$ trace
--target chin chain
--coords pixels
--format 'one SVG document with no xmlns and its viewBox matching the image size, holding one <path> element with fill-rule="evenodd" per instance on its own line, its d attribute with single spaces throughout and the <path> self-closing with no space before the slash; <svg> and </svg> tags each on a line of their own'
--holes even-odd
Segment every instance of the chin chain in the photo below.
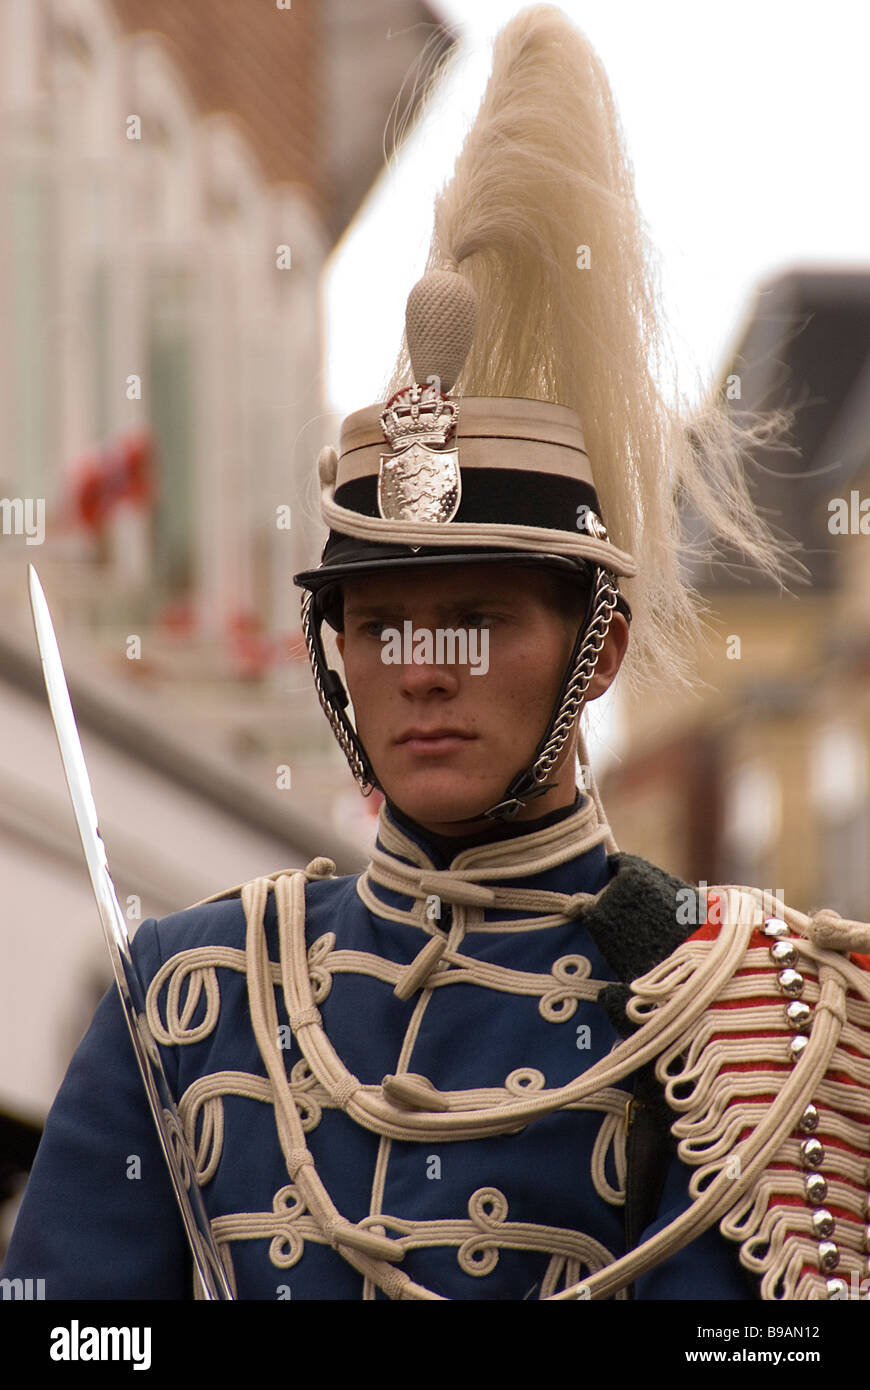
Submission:
<svg viewBox="0 0 870 1390">
<path fill-rule="evenodd" d="M 512 781 L 503 800 L 482 814 L 491 819 L 512 819 L 527 801 L 543 794 L 556 784 L 546 782 L 572 731 L 610 626 L 618 595 L 617 579 L 613 573 L 600 566 L 595 569 L 596 580 L 591 604 L 592 614 L 585 624 L 585 634 L 562 692 L 558 706 L 531 764 Z M 575 649 L 580 641 L 579 633 Z"/>
</svg>

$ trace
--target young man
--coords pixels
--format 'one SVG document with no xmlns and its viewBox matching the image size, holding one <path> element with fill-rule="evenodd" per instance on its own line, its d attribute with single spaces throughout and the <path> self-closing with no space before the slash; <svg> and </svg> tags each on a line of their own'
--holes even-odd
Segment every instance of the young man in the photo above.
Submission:
<svg viewBox="0 0 870 1390">
<path fill-rule="evenodd" d="M 557 574 L 538 566 L 519 571 L 508 562 L 492 565 L 423 566 L 397 577 L 389 574 L 360 577 L 343 584 L 343 628 L 337 639 L 359 730 L 388 801 L 426 829 L 444 837 L 480 830 L 480 810 L 496 801 L 513 768 L 527 765 L 555 704 L 581 619 L 568 605 L 572 596 L 561 593 Z M 407 622 L 410 635 L 444 632 L 478 633 L 485 664 L 418 662 L 387 663 L 384 638 L 389 630 L 404 633 Z M 575 749 L 571 740 L 550 775 L 551 788 L 519 812 L 513 824 L 574 804 L 576 789 Z M 584 699 L 591 700 L 604 693 L 616 675 L 628 642 L 628 621 L 618 612 L 613 617 Z"/>
<path fill-rule="evenodd" d="M 323 518 L 331 529 L 319 567 L 298 575 L 308 647 L 321 703 L 362 791 L 384 790 L 377 845 L 362 876 L 334 878 L 331 860 L 252 882 L 138 931 L 133 950 L 148 991 L 147 1017 L 179 1106 L 213 1233 L 240 1299 L 838 1298 L 865 1268 L 867 978 L 857 951 L 870 947 L 870 928 L 763 904 L 755 890 L 721 889 L 692 914 L 692 888 L 615 846 L 589 766 L 579 716 L 618 677 L 672 684 L 684 677 L 698 614 L 680 576 L 679 486 L 709 527 L 775 574 L 782 558 L 739 480 L 739 435 L 717 409 L 688 426 L 664 404 L 650 371 L 657 329 L 640 225 L 606 82 L 592 51 L 559 11 L 543 5 L 522 13 L 501 34 L 483 107 L 438 206 L 430 268 L 408 299 L 408 348 L 384 401 L 352 414 L 319 462 Z M 183 1236 L 117 1001 L 108 995 L 74 1060 L 51 1114 L 3 1273 L 45 1279 L 46 1297 L 185 1298 L 193 1285 Z M 332 627 L 348 685 L 329 665 L 322 624 Z M 141 1180 L 127 1180 L 128 1155 L 141 1156 Z M 583 791 L 575 787 L 574 751 L 584 769 Z"/>
</svg>

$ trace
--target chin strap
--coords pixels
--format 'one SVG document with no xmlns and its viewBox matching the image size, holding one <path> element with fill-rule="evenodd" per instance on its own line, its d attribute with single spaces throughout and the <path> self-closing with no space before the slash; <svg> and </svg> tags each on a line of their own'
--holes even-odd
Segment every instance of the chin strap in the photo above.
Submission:
<svg viewBox="0 0 870 1390">
<path fill-rule="evenodd" d="M 313 592 L 304 590 L 301 607 L 302 626 L 319 701 L 363 795 L 367 797 L 378 784 L 364 747 L 345 712 L 349 697 L 339 673 L 329 667 L 324 649 L 320 630 L 323 619 L 322 605 L 318 601 L 312 614 Z"/>
<path fill-rule="evenodd" d="M 546 729 L 529 764 L 512 779 L 499 802 L 477 816 L 457 818 L 457 823 L 476 820 L 511 821 L 528 802 L 544 794 L 557 784 L 547 780 L 571 734 L 609 629 L 619 594 L 616 575 L 604 567 L 594 566 L 594 577 L 586 612 L 577 634 L 560 691 Z M 363 744 L 345 712 L 349 698 L 340 674 L 329 667 L 321 638 L 322 606 L 318 601 L 312 609 L 313 593 L 305 590 L 302 599 L 302 625 L 319 701 L 363 795 L 368 796 L 379 784 Z"/>
<path fill-rule="evenodd" d="M 512 820 L 528 801 L 543 794 L 557 784 L 546 780 L 559 759 L 565 744 L 571 734 L 609 629 L 618 596 L 616 575 L 602 567 L 595 567 L 595 577 L 583 621 L 578 631 L 564 679 L 546 730 L 529 765 L 511 781 L 502 799 L 483 813 L 483 817 L 493 820 Z"/>
</svg>

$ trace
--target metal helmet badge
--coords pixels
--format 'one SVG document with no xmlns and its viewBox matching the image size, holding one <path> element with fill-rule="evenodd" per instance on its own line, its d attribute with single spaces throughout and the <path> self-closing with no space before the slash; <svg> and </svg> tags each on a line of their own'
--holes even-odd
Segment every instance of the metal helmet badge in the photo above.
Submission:
<svg viewBox="0 0 870 1390">
<path fill-rule="evenodd" d="M 400 391 L 391 398 L 380 418 L 384 434 L 394 452 L 380 455 L 377 498 L 380 515 L 383 519 L 448 523 L 457 514 L 461 498 L 461 479 L 458 448 L 444 448 L 458 421 L 458 403 L 440 393 L 435 386 L 415 384 Z"/>
</svg>

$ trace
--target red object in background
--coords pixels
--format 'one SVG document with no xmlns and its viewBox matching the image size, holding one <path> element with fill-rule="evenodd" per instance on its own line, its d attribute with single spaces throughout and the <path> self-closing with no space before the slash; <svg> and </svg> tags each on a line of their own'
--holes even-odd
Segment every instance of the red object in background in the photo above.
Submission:
<svg viewBox="0 0 870 1390">
<path fill-rule="evenodd" d="M 73 487 L 73 512 L 78 523 L 95 532 L 101 531 L 112 512 L 122 503 L 132 503 L 144 509 L 153 502 L 156 492 L 152 436 L 147 430 L 125 434 L 107 445 L 103 451 L 92 454 L 77 472 Z"/>
<path fill-rule="evenodd" d="M 273 656 L 271 639 L 263 635 L 261 619 L 253 612 L 240 610 L 229 618 L 227 627 L 234 658 L 240 675 L 247 679 L 258 679 L 263 675 L 270 664 Z"/>
<path fill-rule="evenodd" d="M 168 602 L 157 616 L 156 620 L 157 626 L 169 633 L 174 637 L 182 638 L 192 636 L 196 625 L 196 617 L 193 603 L 188 599 L 179 599 Z"/>
<path fill-rule="evenodd" d="M 264 634 L 262 620 L 254 611 L 240 610 L 227 621 L 228 635 L 240 673 L 247 678 L 260 678 L 270 666 L 280 666 L 290 661 L 307 661 L 307 652 L 303 631 L 299 629 L 289 635 L 270 637 Z"/>
</svg>

